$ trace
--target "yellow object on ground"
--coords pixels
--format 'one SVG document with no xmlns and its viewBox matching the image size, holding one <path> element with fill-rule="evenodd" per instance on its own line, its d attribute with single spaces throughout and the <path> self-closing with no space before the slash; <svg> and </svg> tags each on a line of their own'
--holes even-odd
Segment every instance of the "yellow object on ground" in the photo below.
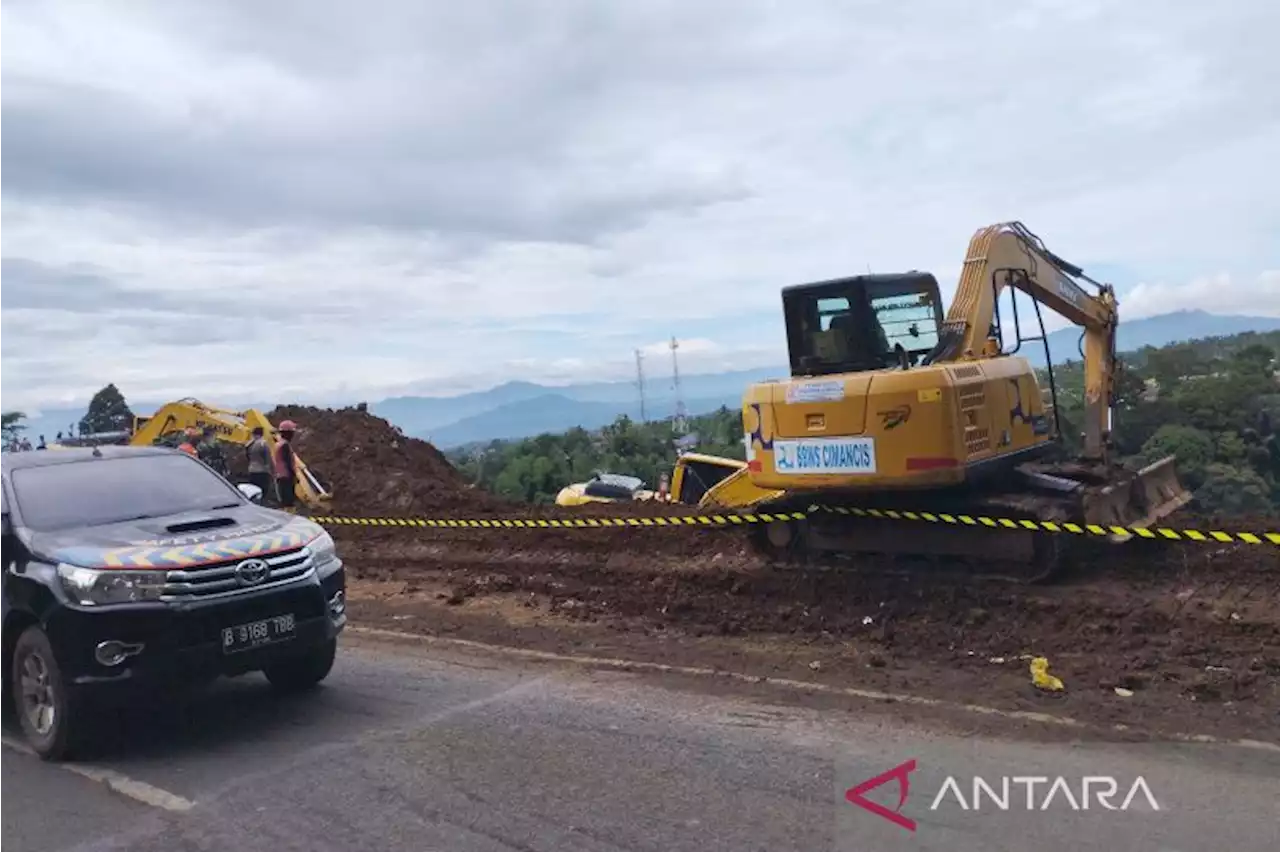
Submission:
<svg viewBox="0 0 1280 852">
<path fill-rule="evenodd" d="M 557 495 L 556 504 L 565 507 L 579 506 L 591 503 L 608 503 L 652 500 L 655 495 L 652 491 L 645 489 L 643 481 L 635 477 L 606 473 L 597 473 L 590 481 L 565 486 Z"/>
<path fill-rule="evenodd" d="M 1046 657 L 1034 657 L 1030 663 L 1030 671 L 1033 683 L 1037 688 L 1052 691 L 1062 691 L 1065 687 L 1061 680 L 1048 672 L 1049 662 Z"/>
</svg>

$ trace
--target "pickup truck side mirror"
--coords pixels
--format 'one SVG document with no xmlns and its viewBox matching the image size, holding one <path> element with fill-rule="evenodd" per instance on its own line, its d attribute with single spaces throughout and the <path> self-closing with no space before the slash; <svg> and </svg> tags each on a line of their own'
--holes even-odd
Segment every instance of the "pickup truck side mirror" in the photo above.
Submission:
<svg viewBox="0 0 1280 852">
<path fill-rule="evenodd" d="M 247 499 L 256 504 L 261 504 L 263 495 L 262 489 L 255 485 L 248 483 L 240 483 L 236 487 Z"/>
</svg>

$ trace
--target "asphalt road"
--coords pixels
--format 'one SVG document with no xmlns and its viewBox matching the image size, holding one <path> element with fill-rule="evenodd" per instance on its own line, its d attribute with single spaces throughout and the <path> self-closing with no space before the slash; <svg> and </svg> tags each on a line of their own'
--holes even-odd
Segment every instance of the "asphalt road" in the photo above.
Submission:
<svg viewBox="0 0 1280 852">
<path fill-rule="evenodd" d="M 768 705 L 747 696 L 680 689 L 647 676 L 589 672 L 437 649 L 375 644 L 366 640 L 347 644 L 326 687 L 308 697 L 279 699 L 255 676 L 217 686 L 195 706 L 154 708 L 104 723 L 102 746 L 88 763 L 59 768 L 13 748 L 11 732 L 3 756 L 3 846 L 5 850 L 135 850 L 139 852 L 318 852 L 353 849 L 470 852 L 612 850 L 1027 850 L 1269 850 L 1279 847 L 1280 754 L 1228 746 L 1052 744 L 925 731 L 898 721 L 883 708 L 860 713 Z M 844 789 L 915 758 L 904 814 L 917 823 L 914 833 L 844 800 Z M 1140 774 L 1161 808 L 1153 812 L 1140 794 L 1129 810 L 1073 810 L 1062 796 L 1038 811 L 1053 777 L 1064 776 L 1079 797 L 1082 776 L 1117 776 L 1117 807 Z M 1014 781 L 1009 810 L 960 808 L 953 795 L 932 811 L 930 805 L 949 774 L 970 801 L 975 772 L 1000 792 L 1000 776 L 1047 776 L 1027 811 L 1024 782 Z M 898 800 L 891 783 L 867 796 L 892 809 Z"/>
</svg>

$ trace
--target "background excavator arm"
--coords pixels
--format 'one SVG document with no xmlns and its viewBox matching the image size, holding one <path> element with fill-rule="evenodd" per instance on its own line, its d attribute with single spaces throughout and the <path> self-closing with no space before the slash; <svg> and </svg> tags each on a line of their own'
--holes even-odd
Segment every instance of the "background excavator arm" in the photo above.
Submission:
<svg viewBox="0 0 1280 852">
<path fill-rule="evenodd" d="M 1115 336 L 1118 319 L 1114 288 L 1086 277 L 1081 269 L 1049 251 L 1040 240 L 1018 221 L 989 226 L 978 231 L 971 240 L 956 295 L 947 314 L 938 346 L 930 358 L 930 362 L 979 359 L 999 355 L 999 344 L 992 335 L 998 296 L 1007 286 L 1022 291 L 1084 330 L 1085 415 L 1084 430 L 1084 455 L 1086 459 L 1105 462 L 1116 373 Z M 1097 289 L 1096 295 L 1085 290 L 1076 280 L 1084 280 Z"/>
<path fill-rule="evenodd" d="M 167 435 L 180 433 L 188 427 L 204 428 L 212 427 L 220 440 L 242 447 L 252 439 L 252 430 L 261 426 L 268 441 L 274 443 L 278 438 L 277 430 L 262 413 L 254 409 L 238 412 L 209 406 L 197 400 L 188 398 L 166 404 L 148 418 L 138 418 L 138 424 L 130 441 L 133 445 L 152 445 Z M 296 496 L 305 505 L 315 508 L 322 507 L 332 496 L 296 453 L 294 458 L 297 475 Z"/>
</svg>

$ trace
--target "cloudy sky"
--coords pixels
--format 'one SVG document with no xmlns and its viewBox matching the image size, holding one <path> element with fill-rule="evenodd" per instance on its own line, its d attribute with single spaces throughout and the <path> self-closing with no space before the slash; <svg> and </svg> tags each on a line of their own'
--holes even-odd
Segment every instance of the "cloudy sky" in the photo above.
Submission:
<svg viewBox="0 0 1280 852">
<path fill-rule="evenodd" d="M 515 378 L 553 382 L 629 376 L 633 350 L 679 335 L 690 372 L 782 362 L 778 291 L 785 284 L 864 271 L 930 270 L 950 289 L 972 231 L 989 222 L 1021 218 L 1059 253 L 1118 286 L 1128 319 L 1181 308 L 1280 315 L 1280 57 L 1267 33 L 1280 32 L 1280 5 L 1270 0 L 1022 0 L 889 0 L 644 2 L 373 0 L 159 0 L 153 3 L 5 0 L 3 7 L 3 396 L 6 409 L 81 401 L 108 380 L 141 400 L 197 395 L 211 400 L 365 398 L 401 391 L 455 392 Z"/>
</svg>

